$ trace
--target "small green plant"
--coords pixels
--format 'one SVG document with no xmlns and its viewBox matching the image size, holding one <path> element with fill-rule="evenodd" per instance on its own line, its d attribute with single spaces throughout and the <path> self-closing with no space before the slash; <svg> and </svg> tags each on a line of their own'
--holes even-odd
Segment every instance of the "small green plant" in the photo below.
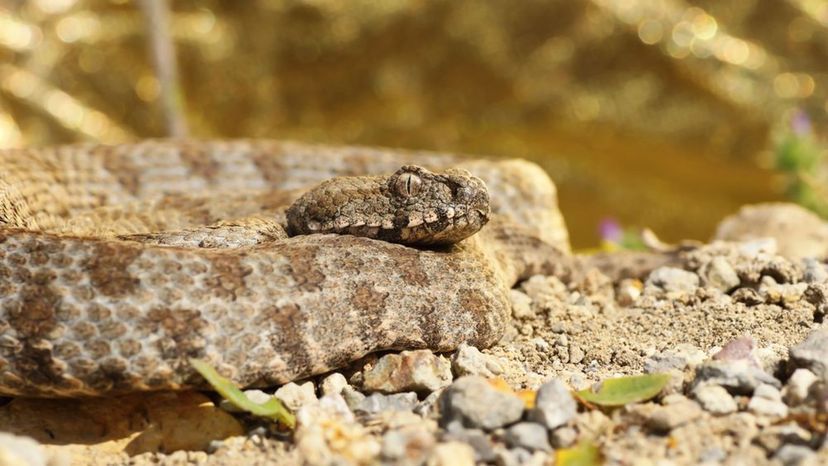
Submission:
<svg viewBox="0 0 828 466">
<path fill-rule="evenodd" d="M 604 407 L 617 407 L 648 400 L 658 395 L 671 379 L 670 374 L 662 373 L 632 376 L 628 376 L 604 380 L 596 391 L 591 388 L 578 391 L 574 393 L 577 398 L 588 403 Z"/>
<path fill-rule="evenodd" d="M 774 167 L 786 176 L 786 195 L 793 201 L 813 211 L 823 217 L 828 218 L 828 191 L 825 187 L 826 183 L 825 163 L 826 148 L 816 138 L 813 133 L 810 119 L 804 111 L 798 110 L 791 119 L 789 126 L 779 138 L 774 151 Z"/>
<path fill-rule="evenodd" d="M 210 365 L 206 362 L 198 359 L 190 359 L 191 364 L 220 395 L 238 407 L 255 415 L 275 420 L 279 422 L 289 429 L 293 429 L 296 423 L 295 416 L 284 406 L 280 400 L 272 398 L 264 404 L 259 404 L 252 401 L 230 380 L 222 376 Z"/>
</svg>

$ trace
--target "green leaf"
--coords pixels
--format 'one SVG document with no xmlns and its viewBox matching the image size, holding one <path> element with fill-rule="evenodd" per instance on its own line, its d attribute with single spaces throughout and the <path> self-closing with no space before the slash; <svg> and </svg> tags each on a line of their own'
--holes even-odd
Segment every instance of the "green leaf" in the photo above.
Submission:
<svg viewBox="0 0 828 466">
<path fill-rule="evenodd" d="M 258 416 L 274 419 L 292 430 L 295 426 L 295 417 L 282 403 L 279 399 L 272 398 L 264 404 L 259 404 L 252 401 L 230 380 L 222 376 L 209 364 L 202 360 L 191 358 L 190 363 L 207 381 L 221 396 L 235 405 L 239 408 Z"/>
<path fill-rule="evenodd" d="M 597 466 L 603 464 L 603 459 L 599 448 L 589 440 L 583 440 L 573 447 L 564 449 L 560 449 L 555 452 L 556 457 L 555 466 Z"/>
<path fill-rule="evenodd" d="M 664 388 L 671 378 L 669 374 L 664 373 L 660 374 L 653 374 L 623 377 L 606 380 L 600 383 L 600 388 L 597 392 L 587 389 L 575 392 L 576 396 L 587 402 L 606 407 L 614 407 L 647 400 L 656 396 Z"/>
</svg>

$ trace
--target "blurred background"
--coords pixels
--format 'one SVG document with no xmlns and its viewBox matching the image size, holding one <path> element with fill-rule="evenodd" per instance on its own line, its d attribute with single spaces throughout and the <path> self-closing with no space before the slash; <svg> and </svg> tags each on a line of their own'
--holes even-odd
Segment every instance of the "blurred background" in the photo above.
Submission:
<svg viewBox="0 0 828 466">
<path fill-rule="evenodd" d="M 0 0 L 0 147 L 33 146 L 81 141 L 118 142 L 173 135 L 200 137 L 272 137 L 331 143 L 365 144 L 527 158 L 540 163 L 556 181 L 574 247 L 597 245 L 601 219 L 612 218 L 626 226 L 649 226 L 663 239 L 708 238 L 718 220 L 744 203 L 780 199 L 791 192 L 791 177 L 779 170 L 778 153 L 790 133 L 818 142 L 828 114 L 828 2 L 821 0 L 561 0 L 481 1 L 467 0 L 214 0 L 210 1 L 158 0 Z M 817 148 L 811 157 L 818 159 L 825 150 Z M 177 75 L 167 56 L 177 60 Z"/>
</svg>

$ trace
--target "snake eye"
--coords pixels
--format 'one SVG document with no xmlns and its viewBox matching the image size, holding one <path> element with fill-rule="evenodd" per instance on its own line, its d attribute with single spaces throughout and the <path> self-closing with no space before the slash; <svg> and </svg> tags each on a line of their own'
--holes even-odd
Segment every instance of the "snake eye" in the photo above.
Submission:
<svg viewBox="0 0 828 466">
<path fill-rule="evenodd" d="M 407 197 L 414 197 L 419 193 L 422 182 L 420 177 L 411 173 L 402 173 L 397 179 L 395 183 L 395 189 L 399 195 Z"/>
</svg>

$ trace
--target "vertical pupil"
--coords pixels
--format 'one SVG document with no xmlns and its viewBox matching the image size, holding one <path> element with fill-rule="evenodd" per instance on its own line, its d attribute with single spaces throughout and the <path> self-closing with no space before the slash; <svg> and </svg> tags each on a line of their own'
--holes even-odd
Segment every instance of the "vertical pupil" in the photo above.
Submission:
<svg viewBox="0 0 828 466">
<path fill-rule="evenodd" d="M 412 191 L 412 178 L 410 175 L 406 177 L 406 190 L 409 195 L 411 195 Z"/>
</svg>

